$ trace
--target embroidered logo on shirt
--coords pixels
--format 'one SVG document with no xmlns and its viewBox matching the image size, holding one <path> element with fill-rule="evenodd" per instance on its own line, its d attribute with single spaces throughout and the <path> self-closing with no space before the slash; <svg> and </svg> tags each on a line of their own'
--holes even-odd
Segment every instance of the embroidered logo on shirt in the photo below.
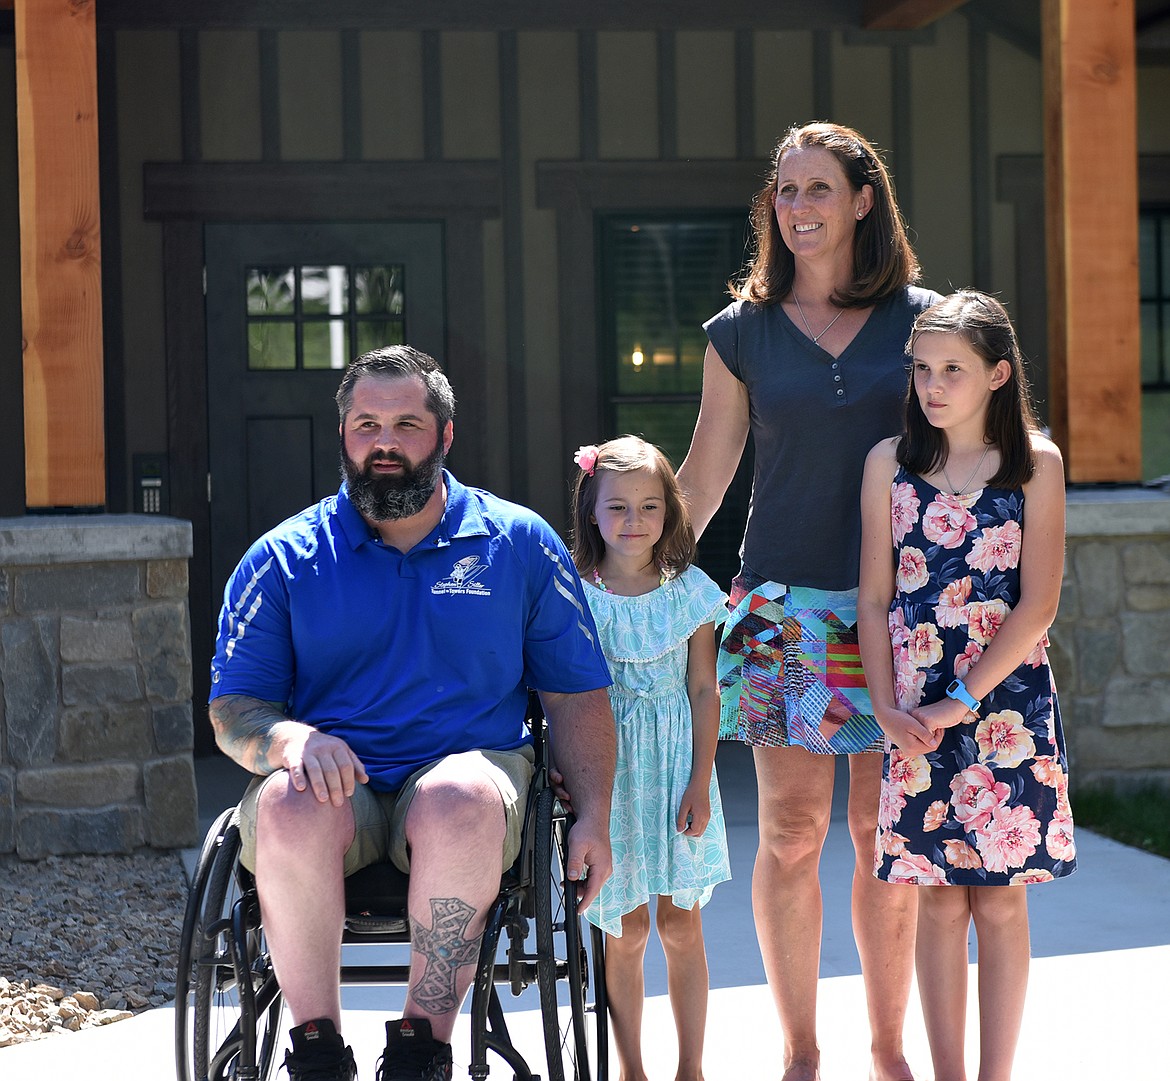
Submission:
<svg viewBox="0 0 1170 1081">
<path fill-rule="evenodd" d="M 435 595 L 453 594 L 462 595 L 491 596 L 491 591 L 489 587 L 480 583 L 478 579 L 487 570 L 489 565 L 481 561 L 479 556 L 472 555 L 464 558 L 455 563 L 449 575 L 433 584 L 430 591 Z"/>
</svg>

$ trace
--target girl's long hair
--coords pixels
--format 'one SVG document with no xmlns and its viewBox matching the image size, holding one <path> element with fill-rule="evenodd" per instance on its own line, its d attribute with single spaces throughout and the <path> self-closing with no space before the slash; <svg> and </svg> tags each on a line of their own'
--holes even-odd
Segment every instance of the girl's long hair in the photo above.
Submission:
<svg viewBox="0 0 1170 1081">
<path fill-rule="evenodd" d="M 795 259 L 781 236 L 774 205 L 780 161 L 790 149 L 822 148 L 836 156 L 853 191 L 859 192 L 866 183 L 873 189 L 874 206 L 856 225 L 853 244 L 853 280 L 832 299 L 842 308 L 867 307 L 890 297 L 920 279 L 920 266 L 911 246 L 889 172 L 875 148 L 854 129 L 825 121 L 789 128 L 774 150 L 768 181 L 755 197 L 750 210 L 754 236 L 752 256 L 741 277 L 728 283 L 733 297 L 764 305 L 779 302 L 791 293 L 795 272 Z"/>
<path fill-rule="evenodd" d="M 1007 381 L 993 391 L 986 417 L 984 441 L 998 448 L 1001 459 L 999 469 L 987 483 L 987 487 L 1020 488 L 1034 475 L 1035 461 L 1030 435 L 1041 428 L 1036 416 L 1017 338 L 1005 308 L 997 299 L 975 290 L 965 289 L 953 293 L 917 315 L 905 350 L 911 357 L 918 336 L 925 333 L 946 333 L 958 335 L 990 368 L 1005 359 L 1012 371 Z M 945 466 L 949 452 L 945 433 L 931 424 L 921 408 L 915 388 L 912 363 L 905 404 L 905 428 L 896 448 L 897 461 L 910 472 L 924 476 Z"/>
<path fill-rule="evenodd" d="M 599 566 L 605 553 L 605 545 L 598 528 L 591 520 L 595 511 L 601 472 L 609 471 L 618 473 L 645 470 L 659 477 L 663 484 L 665 507 L 663 532 L 653 549 L 653 557 L 660 568 L 676 576 L 690 566 L 695 557 L 696 543 L 687 508 L 669 459 L 659 448 L 637 436 L 627 435 L 602 444 L 599 448 L 593 472 L 579 471 L 573 484 L 571 552 L 577 569 L 584 574 Z"/>
</svg>

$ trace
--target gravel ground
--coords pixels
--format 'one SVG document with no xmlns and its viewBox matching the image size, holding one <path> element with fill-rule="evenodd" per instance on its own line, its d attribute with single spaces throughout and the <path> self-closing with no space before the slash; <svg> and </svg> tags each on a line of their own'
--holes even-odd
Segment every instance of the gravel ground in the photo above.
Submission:
<svg viewBox="0 0 1170 1081">
<path fill-rule="evenodd" d="M 68 856 L 28 862 L 0 855 L 0 1047 L 118 1020 L 173 1000 L 176 956 L 187 892 L 186 876 L 178 853 L 154 852 L 129 856 Z"/>
</svg>

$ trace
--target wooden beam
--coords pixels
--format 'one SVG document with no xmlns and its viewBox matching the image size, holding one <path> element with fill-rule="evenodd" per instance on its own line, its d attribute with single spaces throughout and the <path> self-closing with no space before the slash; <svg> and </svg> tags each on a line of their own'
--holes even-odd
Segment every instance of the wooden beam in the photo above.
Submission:
<svg viewBox="0 0 1170 1081">
<path fill-rule="evenodd" d="M 862 12 L 862 27 L 867 30 L 915 30 L 923 28 L 953 10 L 965 4 L 968 0 L 864 0 Z"/>
<path fill-rule="evenodd" d="M 26 502 L 30 508 L 101 508 L 105 502 L 105 476 L 96 47 L 94 0 L 15 0 L 15 15 L 23 338 Z"/>
<path fill-rule="evenodd" d="M 149 220 L 381 220 L 387 218 L 445 218 L 454 212 L 473 217 L 499 217 L 501 201 L 500 169 L 496 160 L 434 162 L 336 162 L 144 163 L 144 216 Z M 321 191 L 344 192 L 344 199 L 332 206 L 321 199 Z"/>
<path fill-rule="evenodd" d="M 1141 429 L 1136 72 L 1133 0 L 1108 0 L 1088 5 L 1079 0 L 1043 0 L 1043 57 L 1051 421 L 1054 436 L 1065 456 L 1068 479 L 1073 482 L 1134 482 L 1141 478 Z"/>
<path fill-rule="evenodd" d="M 831 29 L 856 25 L 858 0 L 786 0 L 782 3 L 760 3 L 756 0 L 651 0 L 632 3 L 627 0 L 539 0 L 444 0 L 440 3 L 419 3 L 415 0 L 328 0 L 198 0 L 100 0 L 97 17 L 104 28 L 221 28 L 437 30 L 684 30 L 753 28 L 759 30 Z"/>
</svg>

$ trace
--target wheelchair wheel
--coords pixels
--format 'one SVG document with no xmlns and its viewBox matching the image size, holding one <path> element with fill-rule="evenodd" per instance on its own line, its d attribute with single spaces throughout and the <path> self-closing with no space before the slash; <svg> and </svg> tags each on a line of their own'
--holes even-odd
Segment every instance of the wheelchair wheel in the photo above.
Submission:
<svg viewBox="0 0 1170 1081">
<path fill-rule="evenodd" d="M 238 862 L 240 842 L 237 825 L 222 818 L 203 849 L 208 867 L 198 867 L 189 902 L 180 955 L 180 998 L 177 994 L 176 1047 L 180 1052 L 179 1077 L 185 1081 L 234 1081 L 245 1078 L 267 1081 L 276 1076 L 276 1053 L 282 1042 L 281 1018 L 283 1002 L 266 949 L 252 877 Z M 189 1055 L 185 1044 L 189 1009 L 193 1014 Z M 191 986 L 194 990 L 193 997 L 184 993 Z"/>
<path fill-rule="evenodd" d="M 203 901 L 212 866 L 222 840 L 223 831 L 231 819 L 232 810 L 228 809 L 221 814 L 205 836 L 188 892 L 183 926 L 179 943 L 176 973 L 175 1018 L 175 1042 L 176 1076 L 179 1081 L 193 1081 L 190 1053 L 191 1021 L 189 1007 L 189 998 L 194 974 L 192 956 L 195 951 L 195 941 L 202 913 Z"/>
<path fill-rule="evenodd" d="M 533 877 L 537 953 L 536 968 L 550 1081 L 606 1081 L 608 1070 L 608 1029 L 604 983 L 603 935 L 591 927 L 592 963 L 582 935 L 581 918 L 577 910 L 575 884 L 567 882 L 565 875 L 569 823 L 565 814 L 557 808 L 551 788 L 540 791 L 536 810 Z M 564 981 L 563 996 L 558 994 L 558 983 Z"/>
</svg>

